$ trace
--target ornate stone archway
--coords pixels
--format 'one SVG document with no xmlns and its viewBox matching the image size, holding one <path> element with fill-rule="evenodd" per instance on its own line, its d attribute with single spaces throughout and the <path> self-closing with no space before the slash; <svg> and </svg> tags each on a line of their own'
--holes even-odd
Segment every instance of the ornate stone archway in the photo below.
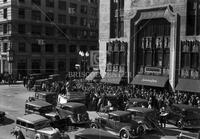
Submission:
<svg viewBox="0 0 200 139">
<path fill-rule="evenodd" d="M 169 70 L 169 83 L 173 91 L 175 88 L 176 75 L 177 59 L 177 54 L 176 56 L 178 50 L 179 26 L 178 27 L 179 22 L 179 18 L 177 14 L 173 12 L 173 10 L 172 6 L 168 5 L 168 6 L 154 8 L 142 9 L 137 10 L 135 14 L 134 13 L 130 16 L 129 14 L 131 20 L 130 27 L 131 31 L 130 32 L 130 47 L 134 47 L 132 48 L 133 56 L 132 54 L 133 68 L 133 74 L 135 77 L 136 69 L 136 60 L 137 60 L 136 56 L 137 36 L 137 32 L 136 28 L 139 23 L 143 20 L 150 19 L 148 20 L 155 19 L 163 18 L 166 19 L 170 24 L 170 51 Z"/>
</svg>

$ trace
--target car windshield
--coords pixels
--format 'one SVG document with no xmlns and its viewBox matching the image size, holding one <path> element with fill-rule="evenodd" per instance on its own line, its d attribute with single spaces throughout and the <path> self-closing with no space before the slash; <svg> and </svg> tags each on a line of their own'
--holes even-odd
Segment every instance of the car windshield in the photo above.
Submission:
<svg viewBox="0 0 200 139">
<path fill-rule="evenodd" d="M 38 130 L 39 129 L 41 129 L 46 127 L 50 127 L 50 123 L 49 120 L 47 120 L 39 122 L 34 125 L 36 127 L 34 128 Z"/>
<path fill-rule="evenodd" d="M 73 108 L 69 107 L 64 107 L 65 110 L 67 110 L 71 111 L 75 113 L 85 113 L 86 111 L 86 107 L 85 106 L 82 106 Z"/>
<path fill-rule="evenodd" d="M 132 117 L 131 118 L 131 114 L 127 114 L 129 115 L 125 115 L 120 117 L 120 121 L 123 122 L 127 123 L 130 122 Z"/>
<path fill-rule="evenodd" d="M 52 106 L 45 106 L 47 107 L 42 107 L 39 111 L 42 113 L 47 113 L 52 112 Z"/>
</svg>

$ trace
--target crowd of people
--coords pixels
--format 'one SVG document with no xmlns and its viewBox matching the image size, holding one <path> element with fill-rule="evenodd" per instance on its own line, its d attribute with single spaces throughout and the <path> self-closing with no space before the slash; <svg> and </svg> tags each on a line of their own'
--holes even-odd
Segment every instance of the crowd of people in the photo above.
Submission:
<svg viewBox="0 0 200 139">
<path fill-rule="evenodd" d="M 41 91 L 50 91 L 59 93 L 64 94 L 68 91 L 77 91 L 85 93 L 86 97 L 86 105 L 87 107 L 91 106 L 93 107 L 88 109 L 90 109 L 98 111 L 104 106 L 109 104 L 110 103 L 109 105 L 116 105 L 114 104 L 110 102 L 109 101 L 108 96 L 113 96 L 117 102 L 117 108 L 123 110 L 125 107 L 127 103 L 129 98 L 138 98 L 147 99 L 148 101 L 148 108 L 153 108 L 160 109 L 160 108 L 169 106 L 175 103 L 176 104 L 185 104 L 193 106 L 198 107 L 200 108 L 200 97 L 196 94 L 194 94 L 186 92 L 175 92 L 169 91 L 165 89 L 151 88 L 133 87 L 133 85 L 124 85 L 122 86 L 96 82 L 85 82 L 82 80 L 69 80 L 69 81 L 62 82 L 64 81 L 59 81 L 43 82 L 41 85 Z M 27 83 L 28 85 L 28 83 L 30 79 L 28 79 Z"/>
<path fill-rule="evenodd" d="M 14 75 L 7 73 L 9 72 L 3 72 L 5 73 L 1 73 L 0 76 L 0 83 L 3 84 L 8 84 L 9 85 L 15 83 L 17 79 L 16 78 Z"/>
</svg>

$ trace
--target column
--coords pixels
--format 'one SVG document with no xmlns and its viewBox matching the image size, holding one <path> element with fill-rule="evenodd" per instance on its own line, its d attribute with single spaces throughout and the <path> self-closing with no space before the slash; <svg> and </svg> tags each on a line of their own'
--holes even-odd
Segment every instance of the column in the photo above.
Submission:
<svg viewBox="0 0 200 139">
<path fill-rule="evenodd" d="M 176 30 L 177 32 L 177 22 L 173 21 L 171 23 L 170 39 L 170 63 L 169 78 L 169 82 L 171 86 L 173 91 L 175 91 L 175 81 L 176 77 L 175 79 L 176 67 L 176 46 L 177 34 Z"/>
<path fill-rule="evenodd" d="M 3 73 L 4 69 L 3 58 L 1 56 L 1 73 Z"/>
</svg>

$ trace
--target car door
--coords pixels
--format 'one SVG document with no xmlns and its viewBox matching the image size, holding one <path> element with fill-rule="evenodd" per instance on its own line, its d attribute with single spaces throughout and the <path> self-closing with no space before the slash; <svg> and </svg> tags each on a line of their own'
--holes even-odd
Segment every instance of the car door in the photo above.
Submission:
<svg viewBox="0 0 200 139">
<path fill-rule="evenodd" d="M 109 115 L 108 120 L 106 123 L 106 128 L 110 130 L 114 130 L 115 128 L 115 122 L 116 116 L 112 115 Z"/>
</svg>

